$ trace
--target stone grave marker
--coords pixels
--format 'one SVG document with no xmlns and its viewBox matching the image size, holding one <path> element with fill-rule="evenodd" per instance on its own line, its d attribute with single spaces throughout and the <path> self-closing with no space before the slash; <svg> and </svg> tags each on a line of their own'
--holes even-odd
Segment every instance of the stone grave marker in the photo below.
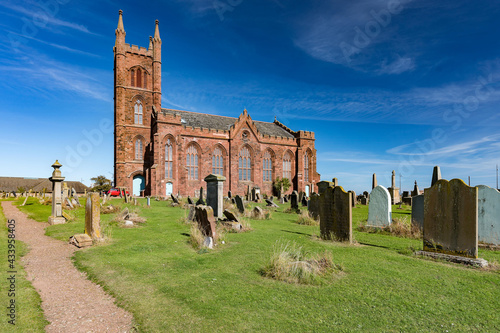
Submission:
<svg viewBox="0 0 500 333">
<path fill-rule="evenodd" d="M 441 178 L 441 174 L 440 167 L 438 166 L 434 166 L 432 178 L 431 183 L 431 187 L 439 180 L 443 178 Z"/>
<path fill-rule="evenodd" d="M 25 206 L 28 198 L 28 197 L 27 195 L 24 201 L 21 206 Z"/>
<path fill-rule="evenodd" d="M 203 198 L 203 187 L 200 188 L 200 193 L 199 198 L 196 203 L 196 205 L 205 205 L 205 202 Z"/>
<path fill-rule="evenodd" d="M 61 184 L 65 177 L 62 177 L 60 169 L 62 166 L 57 160 L 52 166 L 54 170 L 51 177 L 49 179 L 52 183 L 52 213 L 48 220 L 49 224 L 53 225 L 54 224 L 62 224 L 66 222 L 66 219 L 62 215 L 62 207 Z"/>
<path fill-rule="evenodd" d="M 226 209 L 226 210 L 223 211 L 223 213 L 227 220 L 230 221 L 239 222 L 239 221 L 236 215 L 232 212 Z"/>
<path fill-rule="evenodd" d="M 223 214 L 223 191 L 224 181 L 227 179 L 221 175 L 210 174 L 204 179 L 207 184 L 207 205 L 212 207 L 215 217 L 222 218 Z"/>
<path fill-rule="evenodd" d="M 202 233 L 205 237 L 210 237 L 214 239 L 216 238 L 216 220 L 214 216 L 212 207 L 208 206 L 199 205 L 195 207 L 196 211 L 196 219 L 199 228 Z"/>
<path fill-rule="evenodd" d="M 151 199 L 148 195 L 147 200 L 147 206 L 150 207 L 151 205 Z"/>
<path fill-rule="evenodd" d="M 305 196 L 303 196 L 301 201 L 301 205 L 305 207 L 307 207 L 309 202 Z"/>
<path fill-rule="evenodd" d="M 291 208 L 293 209 L 297 209 L 299 208 L 298 203 L 298 195 L 297 191 L 293 191 L 291 195 Z"/>
<path fill-rule="evenodd" d="M 485 185 L 478 185 L 478 241 L 487 244 L 500 245 L 500 192 Z"/>
<path fill-rule="evenodd" d="M 264 213 L 261 207 L 257 206 L 252 210 L 252 217 L 255 219 L 263 219 L 264 217 Z"/>
<path fill-rule="evenodd" d="M 373 173 L 372 178 L 372 190 L 379 185 L 377 183 L 376 173 Z"/>
<path fill-rule="evenodd" d="M 335 186 L 333 182 L 323 181 L 321 181 L 317 183 L 318 190 L 318 194 L 321 195 L 327 188 Z"/>
<path fill-rule="evenodd" d="M 191 200 L 190 196 L 188 196 L 187 199 L 188 204 L 193 205 L 194 203 L 192 199 Z"/>
<path fill-rule="evenodd" d="M 310 196 L 309 204 L 308 209 L 309 213 L 312 218 L 317 219 L 319 218 L 320 210 L 320 196 L 316 193 L 313 192 Z"/>
<path fill-rule="evenodd" d="M 191 205 L 188 205 L 189 210 L 187 219 L 190 221 L 190 222 L 195 220 L 196 218 L 196 206 L 193 204 L 189 204 Z"/>
<path fill-rule="evenodd" d="M 179 204 L 179 200 L 172 194 L 171 193 L 171 198 L 173 203 L 178 204 Z"/>
<path fill-rule="evenodd" d="M 381 227 L 385 227 L 390 225 L 392 221 L 392 214 L 391 197 L 388 190 L 384 187 L 378 184 L 372 191 L 370 195 L 369 207 L 369 211 L 367 225 L 372 226 Z"/>
<path fill-rule="evenodd" d="M 350 192 L 351 197 L 351 201 L 352 207 L 355 207 L 356 203 L 356 195 L 355 191 L 348 191 L 349 194 Z"/>
<path fill-rule="evenodd" d="M 417 183 L 416 179 L 415 181 L 414 188 L 412 192 L 411 193 L 412 198 L 414 196 L 420 195 L 420 193 Z"/>
<path fill-rule="evenodd" d="M 235 198 L 236 203 L 237 207 L 241 214 L 244 214 L 245 212 L 245 208 L 243 200 L 239 195 L 236 195 Z"/>
<path fill-rule="evenodd" d="M 230 198 L 232 198 L 232 194 L 231 191 L 228 191 L 228 198 L 232 199 Z"/>
<path fill-rule="evenodd" d="M 302 203 L 303 198 L 305 197 L 305 193 L 301 191 L 297 194 L 299 194 L 298 201 Z"/>
<path fill-rule="evenodd" d="M 425 189 L 424 200 L 424 213 L 423 244 L 424 251 L 444 253 L 445 254 L 473 258 L 477 258 L 478 250 L 478 189 L 475 187 L 469 187 L 461 179 L 453 179 L 450 181 L 440 179 L 430 188 Z"/>
<path fill-rule="evenodd" d="M 269 199 L 265 199 L 266 205 L 266 206 L 271 207 L 279 207 L 278 205 L 273 202 L 273 201 Z"/>
<path fill-rule="evenodd" d="M 412 225 L 417 227 L 421 230 L 423 229 L 424 221 L 424 195 L 422 194 L 423 195 L 419 195 L 412 197 L 412 208 L 411 223 Z"/>
<path fill-rule="evenodd" d="M 99 194 L 92 192 L 87 195 L 87 198 L 85 210 L 85 233 L 93 239 L 101 239 L 100 220 L 100 213 Z"/>
<path fill-rule="evenodd" d="M 66 197 L 65 201 L 67 206 L 71 209 L 74 209 L 73 203 L 71 202 L 70 198 Z"/>
<path fill-rule="evenodd" d="M 320 209 L 320 232 L 323 239 L 342 241 L 352 243 L 352 195 L 344 190 L 341 186 L 327 188 L 319 197 Z"/>
</svg>

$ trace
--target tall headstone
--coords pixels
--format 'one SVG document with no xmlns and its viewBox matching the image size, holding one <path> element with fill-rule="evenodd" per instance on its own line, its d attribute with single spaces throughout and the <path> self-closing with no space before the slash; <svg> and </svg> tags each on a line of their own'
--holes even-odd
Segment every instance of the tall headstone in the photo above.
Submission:
<svg viewBox="0 0 500 333">
<path fill-rule="evenodd" d="M 52 225 L 55 224 L 62 224 L 66 222 L 66 219 L 62 215 L 62 198 L 61 194 L 62 190 L 62 181 L 66 178 L 62 176 L 61 171 L 59 170 L 62 166 L 57 160 L 52 166 L 54 169 L 52 175 L 49 179 L 52 183 L 52 213 L 47 222 Z"/>
<path fill-rule="evenodd" d="M 333 182 L 323 181 L 321 181 L 317 183 L 318 190 L 318 194 L 321 195 L 327 188 L 332 187 L 334 186 Z"/>
<path fill-rule="evenodd" d="M 238 195 L 235 196 L 235 201 L 238 209 L 241 214 L 244 214 L 245 212 L 245 207 L 243 201 L 243 199 Z"/>
<path fill-rule="evenodd" d="M 500 192 L 485 185 L 479 185 L 478 187 L 478 241 L 483 243 L 496 245 L 500 245 Z"/>
<path fill-rule="evenodd" d="M 414 196 L 420 195 L 420 193 L 417 183 L 416 179 L 415 181 L 414 188 L 411 194 L 412 198 Z"/>
<path fill-rule="evenodd" d="M 424 219 L 424 195 L 422 194 L 423 195 L 419 195 L 412 197 L 412 207 L 411 224 L 417 227 L 421 230 L 423 229 Z"/>
<path fill-rule="evenodd" d="M 320 207 L 320 231 L 322 239 L 330 239 L 352 243 L 352 195 L 344 190 L 341 186 L 327 188 L 319 197 Z"/>
<path fill-rule="evenodd" d="M 373 173 L 372 178 L 372 190 L 376 187 L 378 186 L 377 181 L 376 175 L 377 174 Z"/>
<path fill-rule="evenodd" d="M 370 195 L 369 207 L 369 211 L 367 224 L 370 226 L 385 227 L 391 224 L 392 218 L 392 214 L 391 197 L 388 191 L 384 186 L 378 185 L 372 191 Z"/>
<path fill-rule="evenodd" d="M 356 195 L 355 191 L 348 191 L 348 192 L 351 196 L 351 201 L 352 207 L 355 207 L 356 203 Z"/>
<path fill-rule="evenodd" d="M 232 194 L 231 191 L 228 191 L 228 198 L 232 199 L 230 198 L 232 198 Z"/>
<path fill-rule="evenodd" d="M 393 205 L 401 202 L 400 194 L 399 191 L 400 189 L 396 187 L 395 174 L 395 170 L 393 170 L 392 173 L 391 182 L 391 186 L 388 190 L 390 194 L 391 198 L 391 202 Z"/>
<path fill-rule="evenodd" d="M 446 254 L 473 258 L 477 258 L 478 250 L 478 189 L 475 187 L 469 187 L 461 179 L 453 179 L 449 181 L 443 179 L 439 180 L 431 187 L 424 190 L 424 210 L 423 247 L 424 251 L 437 252 Z"/>
<path fill-rule="evenodd" d="M 223 186 L 226 179 L 224 176 L 220 175 L 210 174 L 204 179 L 207 184 L 207 205 L 212 207 L 215 217 L 219 218 L 223 218 Z"/>
<path fill-rule="evenodd" d="M 198 201 L 197 200 L 196 205 L 205 205 L 205 202 L 203 198 L 203 187 L 200 188 L 200 193 Z"/>
<path fill-rule="evenodd" d="M 310 197 L 308 208 L 309 213 L 311 217 L 315 219 L 319 218 L 320 210 L 320 197 L 318 194 L 313 192 Z"/>
<path fill-rule="evenodd" d="M 431 187 L 438 181 L 441 179 L 441 174 L 440 167 L 438 166 L 434 166 L 432 178 L 431 183 Z"/>
<path fill-rule="evenodd" d="M 100 212 L 99 193 L 90 192 L 87 196 L 85 211 L 85 233 L 93 239 L 101 239 L 100 220 Z"/>
<path fill-rule="evenodd" d="M 291 204 L 291 208 L 293 209 L 297 209 L 299 208 L 298 203 L 298 195 L 297 191 L 294 190 L 291 195 L 290 197 L 292 198 L 290 200 Z"/>
</svg>

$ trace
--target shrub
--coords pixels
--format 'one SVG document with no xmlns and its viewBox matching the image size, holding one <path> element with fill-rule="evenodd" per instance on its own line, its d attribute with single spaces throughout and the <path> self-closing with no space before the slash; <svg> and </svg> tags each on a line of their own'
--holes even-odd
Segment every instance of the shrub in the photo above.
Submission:
<svg viewBox="0 0 500 333">
<path fill-rule="evenodd" d="M 301 211 L 301 213 L 298 217 L 297 223 L 301 225 L 316 226 L 320 225 L 319 224 L 319 221 L 315 219 L 310 216 L 309 211 L 305 210 L 303 211 Z"/>
<path fill-rule="evenodd" d="M 289 242 L 277 241 L 274 246 L 269 263 L 261 272 L 263 276 L 269 277 L 281 281 L 289 283 L 308 284 L 321 284 L 326 279 L 333 276 L 336 271 L 342 271 L 341 267 L 334 264 L 331 253 L 326 251 L 322 254 L 310 255 L 294 242 Z"/>
</svg>

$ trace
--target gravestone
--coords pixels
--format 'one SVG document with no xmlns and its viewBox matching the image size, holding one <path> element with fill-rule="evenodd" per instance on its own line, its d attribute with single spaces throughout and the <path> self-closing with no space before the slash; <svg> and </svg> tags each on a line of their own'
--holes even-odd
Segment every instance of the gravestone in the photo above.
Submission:
<svg viewBox="0 0 500 333">
<path fill-rule="evenodd" d="M 264 213 L 261 207 L 257 206 L 252 210 L 252 217 L 255 219 L 263 219 L 264 217 Z"/>
<path fill-rule="evenodd" d="M 391 185 L 392 186 L 388 188 L 391 198 L 391 202 L 393 205 L 399 203 L 401 201 L 399 189 L 400 191 L 400 189 L 396 187 L 395 176 L 395 170 L 392 170 Z"/>
<path fill-rule="evenodd" d="M 412 226 L 418 227 L 420 231 L 421 230 L 423 229 L 424 219 L 424 195 L 422 194 L 423 195 L 419 195 L 412 197 L 412 209 L 411 222 Z"/>
<path fill-rule="evenodd" d="M 278 205 L 273 202 L 273 201 L 269 199 L 265 199 L 266 205 L 269 207 L 279 207 Z"/>
<path fill-rule="evenodd" d="M 223 191 L 224 181 L 227 179 L 221 175 L 210 174 L 204 179 L 207 184 L 207 205 L 212 207 L 215 217 L 222 218 L 223 214 Z"/>
<path fill-rule="evenodd" d="M 425 189 L 424 202 L 424 212 L 423 247 L 424 251 L 437 252 L 452 255 L 473 258 L 477 258 L 478 250 L 478 189 L 475 187 L 469 187 L 461 179 L 453 179 L 449 181 L 442 179 L 437 181 L 431 188 Z"/>
<path fill-rule="evenodd" d="M 228 191 L 228 198 L 232 199 L 230 198 L 232 198 L 232 194 L 231 191 Z"/>
<path fill-rule="evenodd" d="M 327 188 L 319 197 L 320 209 L 320 232 L 323 239 L 333 240 L 352 243 L 352 195 L 344 190 L 341 186 Z"/>
<path fill-rule="evenodd" d="M 203 187 L 200 188 L 200 193 L 198 201 L 197 200 L 196 205 L 205 205 L 205 202 L 203 198 Z"/>
<path fill-rule="evenodd" d="M 224 210 L 223 213 L 227 220 L 230 221 L 238 222 L 239 224 L 239 221 L 236 215 L 232 212 L 228 210 Z"/>
<path fill-rule="evenodd" d="M 280 204 L 284 204 L 285 202 L 285 198 L 284 197 L 280 197 L 279 200 Z"/>
<path fill-rule="evenodd" d="M 348 191 L 349 194 L 350 192 L 351 198 L 351 203 L 352 207 L 355 207 L 356 203 L 356 195 L 355 191 Z"/>
<path fill-rule="evenodd" d="M 297 209 L 299 208 L 298 203 L 298 195 L 297 191 L 293 191 L 291 195 L 291 208 L 293 209 Z"/>
<path fill-rule="evenodd" d="M 134 200 L 133 205 L 135 206 L 139 205 L 138 204 L 137 198 L 134 198 Z"/>
<path fill-rule="evenodd" d="M 209 206 L 197 205 L 195 209 L 196 209 L 196 219 L 199 228 L 203 235 L 203 236 L 208 237 L 216 238 L 216 221 L 214 216 L 212 207 Z"/>
<path fill-rule="evenodd" d="M 191 222 L 195 220 L 196 216 L 196 206 L 193 204 L 189 204 L 191 205 L 188 205 L 189 210 L 187 218 L 188 221 Z"/>
<path fill-rule="evenodd" d="M 438 166 L 434 166 L 432 178 L 431 183 L 431 187 L 439 180 L 443 178 L 441 178 L 441 174 L 440 167 Z"/>
<path fill-rule="evenodd" d="M 304 196 L 303 196 L 301 201 L 301 205 L 305 207 L 309 206 L 308 205 L 308 201 L 306 197 Z"/>
<path fill-rule="evenodd" d="M 287 196 L 285 196 L 281 199 L 283 199 L 283 203 L 288 203 L 289 200 L 288 200 Z"/>
<path fill-rule="evenodd" d="M 85 211 L 85 233 L 93 239 L 101 239 L 100 220 L 100 212 L 99 193 L 90 192 L 87 196 Z"/>
<path fill-rule="evenodd" d="M 321 181 L 317 183 L 318 190 L 318 194 L 321 195 L 327 188 L 335 186 L 333 182 L 323 181 Z"/>
<path fill-rule="evenodd" d="M 377 181 L 376 175 L 377 174 L 373 173 L 372 178 L 372 190 L 376 187 L 378 186 Z"/>
<path fill-rule="evenodd" d="M 412 198 L 414 196 L 416 196 L 420 194 L 420 193 L 417 183 L 416 179 L 415 181 L 414 188 L 412 192 L 411 193 Z"/>
<path fill-rule="evenodd" d="M 238 195 L 236 195 L 235 198 L 236 204 L 238 209 L 241 214 L 244 214 L 245 212 L 245 207 L 243 201 L 243 199 Z"/>
<path fill-rule="evenodd" d="M 301 191 L 299 193 L 298 201 L 302 203 L 303 200 L 305 196 L 305 193 Z"/>
<path fill-rule="evenodd" d="M 147 206 L 150 207 L 151 205 L 151 199 L 148 195 L 147 200 Z"/>
<path fill-rule="evenodd" d="M 310 198 L 308 208 L 309 213 L 312 218 L 317 219 L 319 218 L 320 210 L 320 196 L 316 193 L 313 192 L 310 196 Z"/>
<path fill-rule="evenodd" d="M 191 200 L 190 196 L 188 196 L 187 199 L 188 204 L 193 205 L 194 203 L 192 199 Z"/>
<path fill-rule="evenodd" d="M 339 186 L 338 180 L 337 178 L 333 178 L 332 181 L 332 186 L 334 187 Z"/>
<path fill-rule="evenodd" d="M 57 160 L 52 166 L 54 170 L 51 177 L 49 179 L 52 183 L 52 215 L 48 218 L 48 223 L 52 225 L 55 224 L 62 224 L 66 222 L 66 219 L 62 215 L 62 209 L 61 184 L 65 177 L 62 177 L 60 169 L 62 166 Z"/>
<path fill-rule="evenodd" d="M 246 197 L 246 201 L 251 201 L 251 194 L 250 185 L 248 185 L 247 188 Z"/>
<path fill-rule="evenodd" d="M 479 185 L 478 187 L 478 241 L 487 244 L 500 245 L 500 194 L 497 190 L 484 185 Z"/>
<path fill-rule="evenodd" d="M 67 199 L 65 200 L 66 204 L 70 209 L 74 209 L 74 207 L 70 199 L 69 198 L 65 198 Z"/>
<path fill-rule="evenodd" d="M 365 196 L 363 196 L 360 201 L 361 203 L 361 205 L 368 205 L 368 201 L 369 202 L 367 197 Z"/>
<path fill-rule="evenodd" d="M 379 185 L 374 188 L 370 194 L 369 211 L 367 225 L 372 226 L 381 227 L 385 227 L 390 225 L 392 220 L 392 214 L 391 197 L 388 191 L 385 187 Z"/>
<path fill-rule="evenodd" d="M 28 197 L 27 195 L 24 201 L 21 206 L 25 206 L 28 198 Z"/>
<path fill-rule="evenodd" d="M 179 204 L 179 200 L 171 193 L 171 198 L 173 203 L 178 204 Z"/>
</svg>

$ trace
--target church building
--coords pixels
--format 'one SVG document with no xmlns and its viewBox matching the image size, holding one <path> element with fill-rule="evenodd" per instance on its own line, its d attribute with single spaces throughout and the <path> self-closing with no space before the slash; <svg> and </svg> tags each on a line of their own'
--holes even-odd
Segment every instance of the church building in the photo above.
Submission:
<svg viewBox="0 0 500 333">
<path fill-rule="evenodd" d="M 316 169 L 315 133 L 307 131 L 293 131 L 275 119 L 271 122 L 254 121 L 245 109 L 237 118 L 161 108 L 161 43 L 158 20 L 155 27 L 154 37 L 150 37 L 148 48 L 126 44 L 122 13 L 120 9 L 114 49 L 114 117 L 115 121 L 114 144 L 114 164 L 115 186 L 126 187 L 135 195 L 162 196 L 177 194 L 194 196 L 198 194 L 200 187 L 206 188 L 205 177 L 211 173 L 225 176 L 224 192 L 231 191 L 233 195 L 246 193 L 248 188 L 259 187 L 262 194 L 273 195 L 273 181 L 278 178 L 288 178 L 292 185 L 288 192 L 295 190 L 309 193 L 315 190 L 314 186 L 321 179 Z"/>
</svg>

